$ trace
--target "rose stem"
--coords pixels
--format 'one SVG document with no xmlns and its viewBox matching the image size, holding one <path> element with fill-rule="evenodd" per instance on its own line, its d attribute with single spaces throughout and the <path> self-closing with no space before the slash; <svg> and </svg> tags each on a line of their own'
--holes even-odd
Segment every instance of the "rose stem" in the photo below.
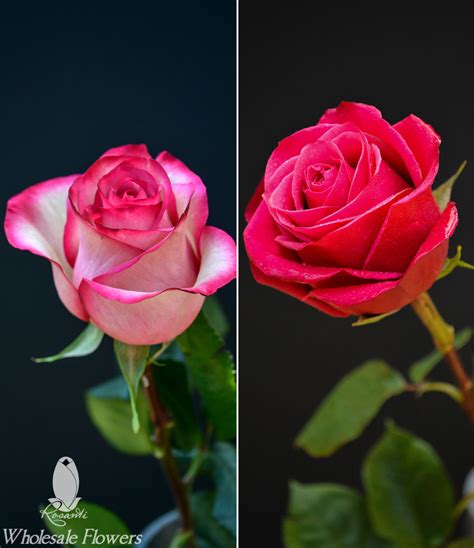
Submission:
<svg viewBox="0 0 474 548">
<path fill-rule="evenodd" d="M 150 406 L 150 414 L 155 433 L 156 442 L 162 453 L 161 461 L 164 472 L 167 478 L 181 516 L 182 531 L 192 534 L 187 542 L 190 548 L 197 548 L 193 529 L 192 518 L 188 495 L 188 489 L 182 479 L 175 459 L 172 452 L 170 440 L 170 433 L 171 419 L 166 409 L 160 399 L 157 391 L 152 369 L 152 363 L 148 362 L 143 378 L 143 385 L 147 394 Z"/>
<path fill-rule="evenodd" d="M 462 394 L 462 399 L 461 404 L 467 416 L 472 424 L 474 424 L 474 399 L 473 384 L 471 379 L 465 370 L 460 357 L 454 345 L 454 328 L 445 322 L 428 293 L 424 292 L 412 304 L 413 309 L 432 336 L 436 348 L 443 354 L 444 358 L 457 382 Z"/>
</svg>

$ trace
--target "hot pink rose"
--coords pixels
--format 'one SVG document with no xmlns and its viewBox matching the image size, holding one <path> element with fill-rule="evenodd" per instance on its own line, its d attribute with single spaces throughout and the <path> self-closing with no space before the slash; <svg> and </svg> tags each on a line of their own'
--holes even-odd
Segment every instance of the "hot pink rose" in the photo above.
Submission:
<svg viewBox="0 0 474 548">
<path fill-rule="evenodd" d="M 431 127 L 413 115 L 392 126 L 384 120 L 377 109 L 368 105 L 343 102 L 335 109 L 327 110 L 317 125 L 299 131 L 281 141 L 268 160 L 264 178 L 248 208 L 245 244 L 256 280 L 289 294 L 332 316 L 387 313 L 408 304 L 435 282 L 447 256 L 448 240 L 457 225 L 457 210 L 452 202 L 441 212 L 433 196 L 431 187 L 438 169 L 440 139 Z"/>
<path fill-rule="evenodd" d="M 55 284 L 61 300 L 71 313 L 85 321 L 91 321 L 112 337 L 130 344 L 155 344 L 172 339 L 188 327 L 201 309 L 204 299 L 235 277 L 235 244 L 231 237 L 221 230 L 206 225 L 208 210 L 206 190 L 200 178 L 177 159 L 164 151 L 154 160 L 144 145 L 129 145 L 108 150 L 83 174 L 58 178 L 35 185 L 9 200 L 5 222 L 5 231 L 10 244 L 46 258 L 51 262 Z"/>
</svg>

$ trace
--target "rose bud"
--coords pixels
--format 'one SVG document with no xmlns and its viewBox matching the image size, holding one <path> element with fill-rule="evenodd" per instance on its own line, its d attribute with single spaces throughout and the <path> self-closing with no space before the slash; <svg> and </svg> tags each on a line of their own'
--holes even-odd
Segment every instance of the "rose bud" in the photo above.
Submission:
<svg viewBox="0 0 474 548">
<path fill-rule="evenodd" d="M 145 145 L 128 145 L 108 150 L 84 174 L 57 178 L 32 186 L 9 200 L 5 222 L 6 235 L 11 245 L 44 257 L 51 262 L 54 280 L 59 296 L 68 310 L 82 320 L 92 322 L 110 336 L 126 343 L 148 345 L 171 340 L 186 329 L 198 314 L 206 297 L 233 279 L 236 267 L 235 244 L 231 237 L 221 230 L 207 225 L 208 209 L 206 190 L 200 178 L 181 162 L 165 151 L 153 160 Z"/>
<path fill-rule="evenodd" d="M 255 280 L 284 292 L 332 316 L 388 313 L 407 305 L 434 283 L 447 257 L 448 241 L 457 224 L 457 210 L 452 202 L 441 212 L 433 196 L 432 185 L 438 169 L 440 138 L 429 125 L 412 115 L 392 126 L 384 120 L 376 108 L 362 104 L 343 102 L 337 108 L 326 111 L 317 125 L 299 131 L 282 140 L 269 158 L 263 179 L 248 207 L 246 215 L 248 224 L 243 235 Z"/>
</svg>

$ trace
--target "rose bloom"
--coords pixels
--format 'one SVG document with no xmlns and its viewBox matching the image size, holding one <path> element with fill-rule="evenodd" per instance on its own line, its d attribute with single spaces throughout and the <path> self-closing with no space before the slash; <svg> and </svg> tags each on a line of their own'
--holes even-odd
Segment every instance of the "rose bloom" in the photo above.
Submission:
<svg viewBox="0 0 474 548">
<path fill-rule="evenodd" d="M 208 210 L 206 190 L 200 178 L 181 162 L 165 151 L 153 160 L 145 145 L 129 145 L 108 150 L 84 174 L 57 178 L 32 186 L 9 200 L 5 222 L 6 235 L 11 245 L 44 257 L 51 262 L 55 284 L 60 298 L 70 312 L 84 321 L 91 321 L 111 337 L 130 344 L 154 344 L 170 340 L 185 330 L 197 316 L 206 297 L 235 278 L 236 261 L 234 240 L 223 231 L 206 225 Z"/>
<path fill-rule="evenodd" d="M 256 281 L 282 291 L 332 316 L 387 313 L 398 309 L 411 302 L 434 283 L 447 257 L 448 241 L 457 224 L 457 210 L 452 202 L 441 212 L 433 196 L 432 185 L 438 169 L 440 139 L 433 129 L 413 114 L 393 126 L 383 119 L 377 108 L 362 104 L 343 102 L 337 108 L 328 110 L 316 125 L 299 131 L 282 140 L 269 158 L 263 179 L 248 207 L 246 216 L 248 223 L 243 237 Z"/>
</svg>

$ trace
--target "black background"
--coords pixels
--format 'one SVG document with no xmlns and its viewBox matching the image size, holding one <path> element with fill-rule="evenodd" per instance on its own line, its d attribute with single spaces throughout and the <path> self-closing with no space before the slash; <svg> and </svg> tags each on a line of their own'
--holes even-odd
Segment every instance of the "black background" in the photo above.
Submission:
<svg viewBox="0 0 474 548">
<path fill-rule="evenodd" d="M 439 182 L 451 175 L 465 158 L 471 163 L 457 184 L 454 195 L 460 211 L 460 222 L 452 243 L 462 243 L 466 260 L 474 261 L 473 217 L 474 139 L 473 32 L 471 3 L 455 2 L 436 11 L 436 3 L 411 2 L 409 9 L 401 3 L 339 2 L 304 2 L 258 3 L 246 1 L 240 5 L 240 190 L 242 211 L 262 175 L 267 158 L 279 140 L 298 129 L 314 124 L 325 110 L 345 99 L 375 104 L 389 121 L 396 122 L 413 112 L 433 125 L 443 139 Z M 292 447 L 293 440 L 322 398 L 342 375 L 369 357 L 382 357 L 405 372 L 410 363 L 430 351 L 430 339 L 409 308 L 376 325 L 353 329 L 349 320 L 335 320 L 279 292 L 256 284 L 251 277 L 245 253 L 241 254 L 240 286 L 240 546 L 280 546 L 280 523 L 286 508 L 288 478 L 309 482 L 334 481 L 361 487 L 358 468 L 369 447 L 382 433 L 384 419 L 389 417 L 432 443 L 442 456 L 458 490 L 469 468 L 474 464 L 472 433 L 462 412 L 445 396 L 429 394 L 419 401 L 409 394 L 390 401 L 368 431 L 357 441 L 345 447 L 330 459 L 314 460 Z M 434 288 L 432 294 L 446 318 L 458 326 L 473 325 L 472 271 L 457 271 Z"/>
<path fill-rule="evenodd" d="M 82 172 L 109 147 L 130 143 L 145 142 L 153 155 L 166 148 L 200 175 L 209 189 L 210 223 L 235 235 L 235 10 L 234 2 L 64 2 L 54 7 L 50 2 L 2 8 L 0 28 L 1 207 L 4 211 L 7 198 L 32 184 L 56 176 Z M 92 356 L 44 365 L 34 365 L 29 357 L 48 355 L 61 349 L 82 330 L 83 324 L 68 313 L 56 296 L 49 265 L 44 259 L 10 248 L 3 235 L 0 239 L 2 303 L 0 429 L 0 527 L 41 528 L 37 507 L 52 496 L 51 477 L 57 458 L 67 454 L 75 459 L 81 479 L 80 496 L 116 511 L 136 533 L 152 519 L 170 508 L 171 501 L 157 462 L 152 458 L 123 456 L 109 447 L 90 423 L 83 402 L 84 391 L 117 373 L 109 340 Z M 235 282 L 220 292 L 230 317 L 235 317 Z"/>
</svg>

